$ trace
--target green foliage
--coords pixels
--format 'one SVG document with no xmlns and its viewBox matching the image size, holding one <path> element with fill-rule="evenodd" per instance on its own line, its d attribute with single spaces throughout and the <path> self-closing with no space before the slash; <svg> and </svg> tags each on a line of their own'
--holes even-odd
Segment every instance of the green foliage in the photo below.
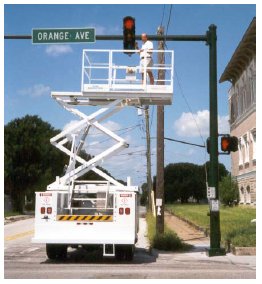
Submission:
<svg viewBox="0 0 262 284">
<path fill-rule="evenodd" d="M 38 186 L 38 182 L 42 179 L 39 177 L 45 177 L 45 183 L 48 184 L 56 175 L 60 174 L 66 161 L 66 157 L 50 145 L 49 139 L 58 133 L 49 123 L 43 121 L 37 116 L 27 116 L 16 119 L 10 122 L 5 126 L 4 130 L 5 178 L 5 192 L 11 196 L 15 210 L 22 212 L 23 209 L 24 195 L 27 194 L 32 198 L 32 188 Z"/>
<path fill-rule="evenodd" d="M 32 116 L 26 115 L 25 117 L 16 119 L 8 123 L 4 128 L 4 156 L 5 162 L 4 167 L 5 193 L 11 196 L 12 202 L 15 210 L 19 212 L 23 212 L 24 199 L 25 193 L 30 200 L 34 200 L 34 191 L 44 191 L 47 185 L 54 181 L 56 176 L 61 176 L 65 165 L 68 164 L 68 156 L 63 153 L 50 144 L 50 139 L 61 131 L 53 128 L 49 123 L 45 122 L 37 116 Z M 101 180 L 101 177 L 91 171 L 83 175 L 83 179 L 90 180 Z M 81 151 L 80 156 L 87 160 L 92 157 L 84 151 Z M 101 168 L 99 168 L 109 175 L 111 175 Z"/>
<path fill-rule="evenodd" d="M 198 165 L 190 163 L 180 163 L 170 164 L 165 167 L 164 171 L 164 175 L 165 181 L 164 180 L 165 192 L 165 202 L 171 202 L 179 201 L 182 203 L 188 203 L 189 198 L 193 198 L 198 202 L 201 200 L 206 199 L 206 171 L 209 172 L 209 161 L 205 165 Z M 223 164 L 219 164 L 219 179 L 228 174 L 228 172 Z"/>
<path fill-rule="evenodd" d="M 20 212 L 15 212 L 11 211 L 11 213 L 9 210 L 8 212 L 4 212 L 4 217 L 8 217 L 17 216 L 21 214 Z"/>
<path fill-rule="evenodd" d="M 191 246 L 181 241 L 175 232 L 169 229 L 165 226 L 165 231 L 163 234 L 157 235 L 155 230 L 156 222 L 155 218 L 152 214 L 148 213 L 147 213 L 146 217 L 148 228 L 148 235 L 149 241 L 152 247 L 157 249 L 169 251 L 187 250 L 187 249 L 191 248 Z"/>
<path fill-rule="evenodd" d="M 256 225 L 250 221 L 256 218 L 256 209 L 252 207 L 246 206 L 239 206 L 235 207 L 220 207 L 220 218 L 221 236 L 222 242 L 229 242 L 236 246 L 256 246 Z M 209 232 L 209 228 L 210 218 L 206 215 L 209 211 L 209 205 L 185 204 L 187 205 L 177 204 L 166 204 L 165 206 L 167 210 L 176 215 L 188 220 L 197 225 L 205 229 Z"/>
<path fill-rule="evenodd" d="M 221 202 L 225 205 L 232 206 L 233 204 L 237 204 L 239 201 L 239 192 L 237 182 L 229 175 L 224 177 L 223 177 L 220 183 L 219 184 L 219 198 Z"/>
</svg>

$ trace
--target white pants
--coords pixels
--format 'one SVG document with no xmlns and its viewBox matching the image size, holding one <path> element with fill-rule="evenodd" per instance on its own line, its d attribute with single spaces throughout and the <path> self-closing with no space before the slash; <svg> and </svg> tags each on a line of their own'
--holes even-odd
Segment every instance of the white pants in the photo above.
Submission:
<svg viewBox="0 0 262 284">
<path fill-rule="evenodd" d="M 140 73 L 144 73 L 145 68 L 147 73 L 147 71 L 151 71 L 151 69 L 147 67 L 152 67 L 153 65 L 153 60 L 150 56 L 150 58 L 144 58 L 140 60 L 140 67 L 139 71 Z"/>
</svg>

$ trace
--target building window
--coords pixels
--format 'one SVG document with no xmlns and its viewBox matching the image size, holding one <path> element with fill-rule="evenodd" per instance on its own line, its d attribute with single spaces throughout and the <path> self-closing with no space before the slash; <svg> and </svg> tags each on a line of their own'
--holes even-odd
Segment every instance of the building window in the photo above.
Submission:
<svg viewBox="0 0 262 284">
<path fill-rule="evenodd" d="M 250 186 L 247 186 L 246 191 L 246 203 L 249 204 L 251 203 L 251 193 Z"/>
<path fill-rule="evenodd" d="M 234 123 L 237 118 L 238 114 L 238 108 L 237 99 L 237 95 L 238 94 L 234 93 L 231 98 L 230 105 L 230 122 L 231 124 Z"/>
<path fill-rule="evenodd" d="M 239 138 L 238 148 L 239 160 L 239 167 L 242 167 L 243 163 L 243 151 L 242 153 L 243 147 L 242 140 L 243 139 Z"/>
<path fill-rule="evenodd" d="M 250 133 L 251 135 L 250 134 L 252 145 L 252 151 L 253 149 L 252 156 L 252 160 L 255 161 L 256 159 L 256 128 L 255 128 L 253 129 L 252 129 Z"/>
<path fill-rule="evenodd" d="M 248 164 L 249 162 L 249 143 L 248 136 L 246 133 L 243 137 L 244 147 L 245 158 L 244 159 L 244 164 Z"/>
<path fill-rule="evenodd" d="M 245 203 L 245 198 L 244 189 L 242 186 L 240 189 L 240 203 Z"/>
<path fill-rule="evenodd" d="M 251 104 L 255 104 L 256 102 L 256 76 L 257 75 L 253 74 L 251 80 Z"/>
</svg>

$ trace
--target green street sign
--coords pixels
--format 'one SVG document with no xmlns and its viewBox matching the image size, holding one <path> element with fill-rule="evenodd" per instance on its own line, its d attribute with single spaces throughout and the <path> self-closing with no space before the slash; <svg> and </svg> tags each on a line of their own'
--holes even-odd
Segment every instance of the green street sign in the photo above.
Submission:
<svg viewBox="0 0 262 284">
<path fill-rule="evenodd" d="M 32 29 L 32 43 L 35 44 L 56 44 L 77 43 L 82 43 L 86 42 L 93 43 L 95 42 L 95 29 L 93 28 L 57 28 L 53 29 L 52 28 L 48 29 Z"/>
</svg>

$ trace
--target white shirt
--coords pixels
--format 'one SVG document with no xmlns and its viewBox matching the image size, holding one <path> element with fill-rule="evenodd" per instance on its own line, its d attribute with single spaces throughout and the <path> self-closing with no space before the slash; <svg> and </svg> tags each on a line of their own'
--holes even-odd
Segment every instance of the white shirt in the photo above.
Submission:
<svg viewBox="0 0 262 284">
<path fill-rule="evenodd" d="M 143 58 L 150 57 L 151 57 L 151 54 L 147 52 L 149 51 L 147 50 L 153 49 L 153 43 L 150 41 L 148 40 L 144 43 L 143 44 L 141 48 L 143 50 L 140 54 L 140 58 L 145 57 Z"/>
</svg>

